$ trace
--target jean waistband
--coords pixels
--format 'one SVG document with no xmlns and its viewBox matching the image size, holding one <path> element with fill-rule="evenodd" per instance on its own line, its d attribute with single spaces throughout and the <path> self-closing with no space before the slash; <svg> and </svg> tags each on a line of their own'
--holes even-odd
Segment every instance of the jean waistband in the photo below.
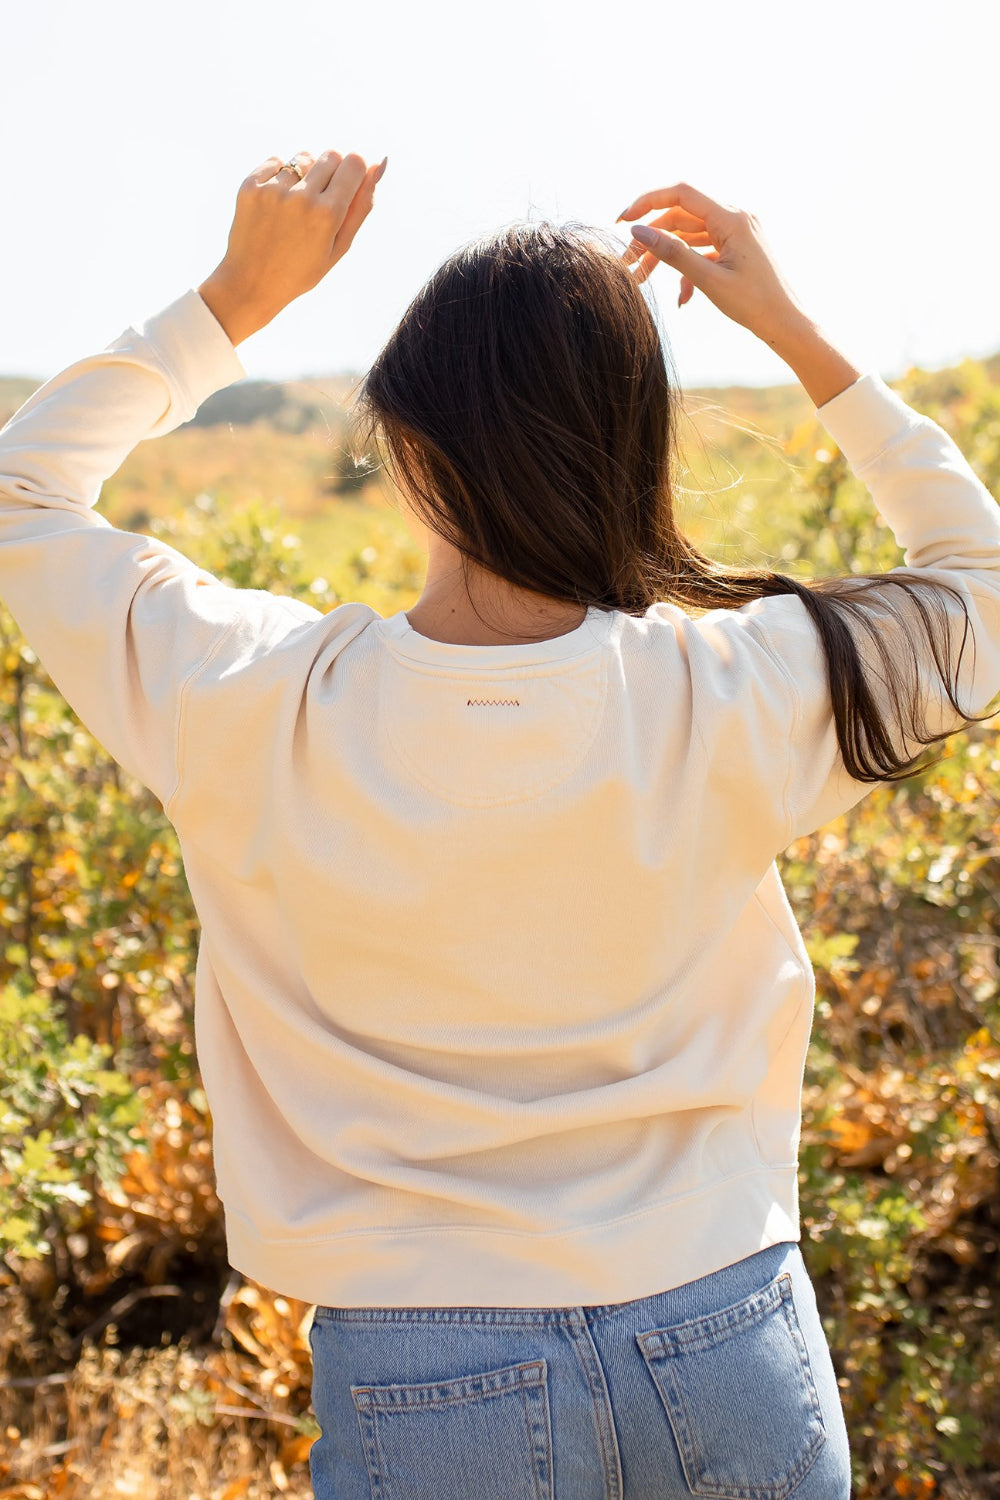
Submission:
<svg viewBox="0 0 1000 1500">
<path fill-rule="evenodd" d="M 618 1303 L 544 1307 L 420 1307 L 344 1307 L 317 1305 L 314 1310 L 315 1320 L 357 1323 L 431 1323 L 482 1326 L 560 1326 L 577 1331 L 598 1319 L 630 1309 L 658 1316 L 659 1310 L 674 1304 L 682 1306 L 729 1295 L 735 1298 L 752 1289 L 761 1276 L 768 1277 L 793 1252 L 797 1257 L 801 1254 L 799 1242 L 788 1240 L 768 1246 L 752 1255 L 692 1282 L 638 1299 Z"/>
</svg>

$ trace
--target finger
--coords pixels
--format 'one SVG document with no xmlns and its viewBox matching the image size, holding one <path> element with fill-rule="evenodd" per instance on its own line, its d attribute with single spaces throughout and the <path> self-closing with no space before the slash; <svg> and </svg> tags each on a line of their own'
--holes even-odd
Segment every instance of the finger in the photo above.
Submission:
<svg viewBox="0 0 1000 1500">
<path fill-rule="evenodd" d="M 303 171 L 303 176 L 300 178 L 297 172 L 291 167 L 286 167 L 282 163 L 282 169 L 275 175 L 275 180 L 285 186 L 293 189 L 301 184 L 304 188 L 306 179 L 312 170 L 316 160 L 309 151 L 298 151 L 291 160 L 295 160 Z"/>
<path fill-rule="evenodd" d="M 255 168 L 246 178 L 245 182 L 260 184 L 275 176 L 282 165 L 280 156 L 271 156 Z"/>
<path fill-rule="evenodd" d="M 687 244 L 693 246 L 710 246 L 714 244 L 712 236 L 705 231 L 698 231 L 674 230 L 673 232 Z M 646 252 L 641 249 L 637 242 L 633 240 L 623 253 L 622 258 L 629 265 Z M 650 227 L 658 228 L 663 227 L 657 218 Z"/>
<path fill-rule="evenodd" d="M 693 283 L 688 276 L 682 274 L 678 302 L 678 308 L 684 305 L 690 300 L 694 293 L 695 287 Z M 707 253 L 703 258 L 717 261 L 719 258 L 719 252 L 714 250 Z"/>
<path fill-rule="evenodd" d="M 375 186 L 382 174 L 383 164 L 379 163 L 368 169 L 360 186 L 356 192 L 336 233 L 332 255 L 331 264 L 336 263 L 348 250 L 360 226 L 373 207 Z"/>
<path fill-rule="evenodd" d="M 683 231 L 671 231 L 690 246 L 713 246 L 714 242 L 711 235 L 705 232 L 695 233 Z M 634 238 L 623 252 L 623 259 L 629 264 L 636 260 L 645 251 Z M 660 226 L 655 222 L 648 227 L 660 228 Z"/>
<path fill-rule="evenodd" d="M 322 202 L 333 212 L 343 218 L 347 213 L 358 190 L 364 181 L 369 170 L 363 158 L 358 153 L 349 153 L 340 160 L 331 174 L 328 182 L 320 196 Z"/>
<path fill-rule="evenodd" d="M 633 280 L 640 283 L 648 279 L 654 268 L 660 263 L 655 256 L 644 253 L 634 270 L 630 271 Z"/>
<path fill-rule="evenodd" d="M 691 246 L 713 246 L 714 242 L 711 235 L 704 231 L 673 230 L 671 232 Z M 643 252 L 640 248 L 637 241 L 632 240 L 623 253 L 623 257 L 633 261 Z M 662 227 L 657 219 L 649 227 L 658 228 Z"/>
<path fill-rule="evenodd" d="M 343 159 L 342 154 L 334 150 L 328 150 L 321 153 L 308 173 L 308 185 L 311 191 L 321 194 L 327 189 L 333 176 Z"/>
<path fill-rule="evenodd" d="M 723 274 L 714 263 L 719 258 L 717 253 L 707 252 L 703 255 L 685 244 L 681 238 L 670 233 L 647 226 L 655 239 L 645 248 L 657 259 L 673 267 L 689 278 L 697 288 L 708 292 L 710 288 L 718 284 L 719 277 Z"/>
<path fill-rule="evenodd" d="M 708 222 L 710 216 L 732 212 L 729 206 L 720 203 L 686 183 L 678 183 L 671 186 L 655 189 L 641 195 L 632 201 L 621 214 L 622 219 L 629 220 L 642 216 L 656 209 L 677 210 L 704 223 Z"/>
<path fill-rule="evenodd" d="M 689 231 L 705 229 L 705 222 L 702 217 L 678 206 L 668 208 L 656 221 L 657 226 L 667 228 L 675 231 L 682 230 Z M 624 219 L 628 222 L 640 216 L 629 209 L 619 216 L 618 222 Z"/>
<path fill-rule="evenodd" d="M 675 207 L 658 216 L 653 222 L 654 227 L 669 229 L 674 232 L 686 234 L 696 232 L 707 234 L 705 222 L 697 216 Z M 709 235 L 706 242 L 711 244 L 711 239 Z"/>
<path fill-rule="evenodd" d="M 730 224 L 737 211 L 717 202 L 686 183 L 680 183 L 672 186 L 653 190 L 641 195 L 630 204 L 621 216 L 628 221 L 646 214 L 655 209 L 665 209 L 678 206 L 691 213 L 699 216 L 710 233 Z"/>
</svg>

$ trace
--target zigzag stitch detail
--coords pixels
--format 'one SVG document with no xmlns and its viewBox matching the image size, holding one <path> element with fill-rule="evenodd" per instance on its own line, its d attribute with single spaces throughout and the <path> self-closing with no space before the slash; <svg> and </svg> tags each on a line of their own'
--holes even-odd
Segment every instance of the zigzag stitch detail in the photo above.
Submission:
<svg viewBox="0 0 1000 1500">
<path fill-rule="evenodd" d="M 491 705 L 498 706 L 519 706 L 519 700 L 487 700 L 469 699 L 466 706 L 487 706 Z"/>
</svg>

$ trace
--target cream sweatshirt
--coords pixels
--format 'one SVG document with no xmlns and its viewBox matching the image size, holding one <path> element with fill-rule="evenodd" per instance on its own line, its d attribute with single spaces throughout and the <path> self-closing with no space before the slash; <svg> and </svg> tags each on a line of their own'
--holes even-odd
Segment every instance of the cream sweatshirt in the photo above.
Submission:
<svg viewBox="0 0 1000 1500">
<path fill-rule="evenodd" d="M 571 1305 L 619 1302 L 666 1290 L 801 1233 L 797 1189 L 802 1077 L 813 1017 L 814 975 L 774 859 L 789 843 L 857 804 L 873 787 L 847 777 L 839 754 L 820 639 L 797 596 L 774 597 L 693 618 L 666 601 L 639 617 L 592 607 L 578 629 L 533 646 L 442 644 L 356 601 L 322 612 L 286 597 L 227 586 L 160 540 L 114 528 L 94 509 L 103 484 L 136 444 L 188 421 L 208 395 L 247 373 L 223 330 L 194 289 L 41 386 L 0 432 L 0 596 L 78 718 L 122 767 L 153 791 L 177 831 L 201 930 L 196 976 L 196 1050 L 213 1120 L 215 1168 L 233 1267 L 277 1292 L 327 1306 Z M 817 412 L 915 567 L 960 589 L 975 633 L 961 661 L 960 703 L 980 713 L 1000 690 L 1000 509 L 947 434 L 868 373 Z M 959 727 L 930 664 L 926 678 L 942 726 Z M 950 603 L 956 654 L 965 621 Z"/>
</svg>

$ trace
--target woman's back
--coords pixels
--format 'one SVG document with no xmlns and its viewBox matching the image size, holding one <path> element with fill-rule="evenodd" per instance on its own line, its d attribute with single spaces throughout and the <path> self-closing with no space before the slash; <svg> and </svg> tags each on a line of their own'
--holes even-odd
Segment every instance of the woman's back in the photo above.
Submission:
<svg viewBox="0 0 1000 1500">
<path fill-rule="evenodd" d="M 786 757 L 776 722 L 769 777 L 740 807 L 725 784 L 742 727 L 738 685 L 693 623 L 663 609 L 645 620 L 593 610 L 581 629 L 535 647 L 445 647 L 359 606 L 345 606 L 241 664 L 224 648 L 187 693 L 183 790 L 170 806 L 202 925 L 200 1026 L 238 1031 L 241 1048 L 198 1046 L 213 1113 L 219 1193 L 234 1218 L 233 1262 L 260 1281 L 321 1303 L 410 1302 L 573 1303 L 640 1296 L 757 1248 L 772 1197 L 783 1202 L 771 1228 L 792 1233 L 799 1077 L 809 1026 L 811 971 L 772 861 L 783 840 Z M 780 693 L 780 669 L 755 638 L 748 646 Z M 780 1060 L 767 1047 L 799 1019 L 800 1026 Z"/>
</svg>

